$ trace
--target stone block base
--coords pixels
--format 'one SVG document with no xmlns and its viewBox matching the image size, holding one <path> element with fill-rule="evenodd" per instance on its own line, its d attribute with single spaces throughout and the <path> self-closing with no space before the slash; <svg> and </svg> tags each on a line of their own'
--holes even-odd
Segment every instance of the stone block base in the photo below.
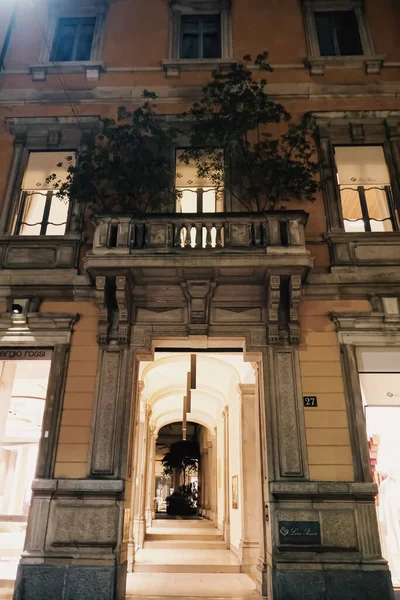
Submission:
<svg viewBox="0 0 400 600">
<path fill-rule="evenodd" d="M 51 565 L 46 564 L 19 564 L 13 600 L 47 600 L 51 599 L 76 600 L 124 600 L 126 584 L 126 564 L 118 567 L 106 566 Z"/>
<path fill-rule="evenodd" d="M 389 571 L 385 570 L 366 571 L 358 570 L 286 570 L 278 570 L 273 572 L 274 600 L 395 600 Z"/>
</svg>

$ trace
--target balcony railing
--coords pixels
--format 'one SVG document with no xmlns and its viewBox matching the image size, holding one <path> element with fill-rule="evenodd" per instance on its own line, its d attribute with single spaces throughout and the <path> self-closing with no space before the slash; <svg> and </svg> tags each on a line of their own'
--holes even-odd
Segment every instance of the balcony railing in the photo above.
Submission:
<svg viewBox="0 0 400 600">
<path fill-rule="evenodd" d="M 309 215 L 303 211 L 286 211 L 266 212 L 262 214 L 254 213 L 178 214 L 150 214 L 140 218 L 107 216 L 97 218 L 93 246 L 93 254 L 132 254 L 151 250 L 157 252 L 224 252 L 232 250 L 257 250 L 264 251 L 269 248 L 305 247 L 304 229 Z"/>
</svg>

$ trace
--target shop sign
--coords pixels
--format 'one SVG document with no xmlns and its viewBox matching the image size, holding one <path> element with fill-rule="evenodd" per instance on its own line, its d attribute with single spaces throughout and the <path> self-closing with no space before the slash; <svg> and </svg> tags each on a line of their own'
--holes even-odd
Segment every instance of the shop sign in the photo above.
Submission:
<svg viewBox="0 0 400 600">
<path fill-rule="evenodd" d="M 321 545 L 321 540 L 320 523 L 317 521 L 278 521 L 279 529 L 279 540 L 280 544 L 301 545 Z"/>
<path fill-rule="evenodd" d="M 51 360 L 52 351 L 50 350 L 39 348 L 0 348 L 0 360 L 33 360 L 37 359 L 44 360 Z"/>
</svg>

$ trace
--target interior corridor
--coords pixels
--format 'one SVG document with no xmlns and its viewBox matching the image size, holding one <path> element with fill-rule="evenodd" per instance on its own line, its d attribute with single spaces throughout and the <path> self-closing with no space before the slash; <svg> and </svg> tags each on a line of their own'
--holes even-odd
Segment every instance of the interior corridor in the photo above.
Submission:
<svg viewBox="0 0 400 600">
<path fill-rule="evenodd" d="M 128 557 L 127 598 L 160 597 L 257 598 L 255 575 L 260 549 L 259 542 L 261 510 L 261 495 L 256 424 L 257 410 L 254 370 L 240 352 L 217 352 L 157 351 L 153 361 L 141 363 L 139 373 L 133 479 Z M 195 459 L 186 468 L 173 463 L 173 450 L 186 445 L 194 450 Z"/>
</svg>

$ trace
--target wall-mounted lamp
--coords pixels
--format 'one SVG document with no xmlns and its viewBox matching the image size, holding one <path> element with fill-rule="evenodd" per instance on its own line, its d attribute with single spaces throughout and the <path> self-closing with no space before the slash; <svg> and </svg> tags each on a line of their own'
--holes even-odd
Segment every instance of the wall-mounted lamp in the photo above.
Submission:
<svg viewBox="0 0 400 600">
<path fill-rule="evenodd" d="M 11 311 L 11 313 L 15 315 L 19 315 L 23 313 L 23 308 L 20 304 L 14 303 L 16 304 L 12 304 Z"/>
</svg>

